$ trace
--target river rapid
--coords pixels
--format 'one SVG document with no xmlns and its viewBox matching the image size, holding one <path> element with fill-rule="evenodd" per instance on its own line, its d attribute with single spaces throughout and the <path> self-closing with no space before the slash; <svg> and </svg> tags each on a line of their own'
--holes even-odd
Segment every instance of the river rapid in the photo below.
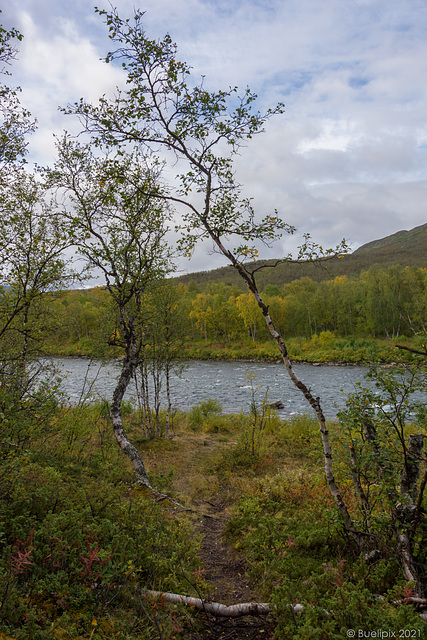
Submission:
<svg viewBox="0 0 427 640">
<path fill-rule="evenodd" d="M 219 400 L 224 413 L 249 412 L 253 392 L 257 402 L 261 402 L 268 392 L 268 402 L 282 401 L 284 408 L 280 410 L 280 415 L 287 416 L 308 412 L 309 408 L 305 399 L 299 390 L 294 387 L 287 374 L 283 364 L 252 362 L 189 361 L 185 363 L 182 373 L 172 373 L 171 386 L 171 397 L 173 406 L 179 409 L 187 410 L 202 401 L 209 399 Z M 120 363 L 116 361 L 104 362 L 79 358 L 59 358 L 53 360 L 62 378 L 61 387 L 69 403 L 75 404 L 84 399 L 91 401 L 99 399 L 110 399 L 121 367 Z M 325 415 L 329 418 L 335 417 L 338 411 L 344 407 L 347 395 L 355 389 L 356 383 L 362 381 L 367 371 L 367 367 L 338 365 L 334 366 L 323 365 L 295 364 L 294 369 L 296 374 L 311 390 L 314 396 L 320 396 Z M 136 404 L 135 385 L 131 384 L 125 397 Z M 167 401 L 164 393 L 163 402 Z"/>
</svg>

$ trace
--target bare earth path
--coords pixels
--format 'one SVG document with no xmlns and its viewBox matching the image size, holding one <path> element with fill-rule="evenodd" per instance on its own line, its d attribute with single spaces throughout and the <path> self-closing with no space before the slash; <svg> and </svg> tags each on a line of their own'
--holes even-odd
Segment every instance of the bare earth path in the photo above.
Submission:
<svg viewBox="0 0 427 640">
<path fill-rule="evenodd" d="M 218 505 L 211 501 L 209 517 L 204 518 L 199 530 L 203 537 L 200 552 L 201 559 L 205 570 L 205 578 L 211 586 L 210 599 L 227 605 L 236 603 L 257 601 L 258 599 L 246 574 L 244 561 L 231 546 L 226 543 L 223 536 L 225 526 L 229 517 L 223 505 L 218 500 Z M 204 632 L 193 635 L 192 639 L 210 638 L 214 640 L 255 640 L 271 638 L 273 629 L 266 619 L 249 617 L 232 620 L 217 618 L 209 615 Z"/>
<path fill-rule="evenodd" d="M 202 537 L 200 557 L 205 579 L 209 586 L 209 599 L 226 605 L 259 601 L 259 597 L 254 590 L 247 575 L 244 559 L 225 539 L 224 531 L 230 516 L 227 506 L 230 502 L 230 488 L 221 488 L 214 473 L 208 467 L 223 449 L 235 446 L 236 444 L 208 434 L 183 434 L 177 438 L 180 449 L 180 455 L 176 457 L 174 466 L 175 480 L 174 485 L 184 502 L 191 505 L 199 515 L 196 519 L 195 529 Z M 204 630 L 191 633 L 187 640 L 256 640 L 272 638 L 273 629 L 271 623 L 264 618 L 247 617 L 233 620 L 203 614 Z M 192 495 L 188 495 L 189 487 L 193 487 Z M 200 494 L 195 487 L 204 487 Z M 185 478 L 185 484 L 180 484 L 180 478 Z"/>
</svg>

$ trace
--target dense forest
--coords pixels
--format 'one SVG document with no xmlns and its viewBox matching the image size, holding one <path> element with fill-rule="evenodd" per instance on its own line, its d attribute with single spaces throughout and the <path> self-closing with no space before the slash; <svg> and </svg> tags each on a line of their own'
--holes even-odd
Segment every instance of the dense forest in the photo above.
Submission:
<svg viewBox="0 0 427 640">
<path fill-rule="evenodd" d="M 116 50 L 106 54 L 104 63 L 118 61 L 128 80 L 125 89 L 92 105 L 82 100 L 63 110 L 81 123 L 82 136 L 58 138 L 54 165 L 31 171 L 26 162 L 27 138 L 37 125 L 7 81 L 0 89 L 0 640 L 254 640 L 361 637 L 424 637 L 427 618 L 427 462 L 424 445 L 427 433 L 426 267 L 416 263 L 373 265 L 357 272 L 317 279 L 305 274 L 264 282 L 257 248 L 295 230 L 275 212 L 260 219 L 234 176 L 233 159 L 270 118 L 283 114 L 282 103 L 260 114 L 251 90 L 208 91 L 203 80 L 194 80 L 169 35 L 156 42 L 146 37 L 140 10 L 127 20 L 112 11 L 96 9 Z M 307 403 L 307 413 L 284 421 L 253 386 L 249 414 L 223 415 L 219 404 L 208 398 L 185 413 L 159 403 L 159 389 L 184 357 L 276 358 Z M 355 388 L 335 421 L 326 421 L 321 400 L 295 373 L 292 359 L 371 362 L 367 381 Z M 83 397 L 72 405 L 59 393 L 60 381 L 52 355 L 119 357 L 119 372 L 112 394 L 94 403 Z M 189 255 L 204 238 L 210 238 L 244 286 L 218 281 L 205 285 L 173 280 L 173 254 Z M 323 265 L 342 258 L 346 245 L 323 250 L 307 236 L 297 262 Z M 0 63 L 11 65 L 21 33 L 0 27 Z M 176 246 L 166 240 L 177 202 L 181 208 Z M 126 392 L 132 379 L 137 381 L 138 408 L 129 403 Z M 103 285 L 93 289 L 83 289 L 92 270 L 99 274 Z M 165 165 L 179 173 L 168 184 L 162 172 Z"/>
<path fill-rule="evenodd" d="M 374 265 L 356 277 L 341 276 L 319 282 L 307 277 L 279 286 L 268 283 L 262 293 L 282 333 L 290 338 L 291 352 L 295 360 L 377 361 L 396 357 L 389 345 L 402 340 L 417 346 L 422 344 L 426 329 L 427 307 L 427 268 L 393 266 L 386 268 Z M 232 358 L 246 357 L 276 358 L 263 317 L 253 296 L 223 282 L 208 282 L 203 288 L 193 280 L 187 284 L 171 279 L 154 284 L 144 295 L 141 319 L 147 348 L 156 351 L 168 340 L 175 357 L 217 357 L 223 353 Z M 110 296 L 106 288 L 99 287 L 86 290 L 73 290 L 53 295 L 45 302 L 49 323 L 45 330 L 45 347 L 48 352 L 63 355 L 84 355 L 99 356 L 119 353 L 108 346 L 112 335 L 119 330 L 110 302 Z M 388 340 L 388 349 L 380 349 L 380 340 Z M 334 345 L 334 352 L 327 348 Z"/>
</svg>

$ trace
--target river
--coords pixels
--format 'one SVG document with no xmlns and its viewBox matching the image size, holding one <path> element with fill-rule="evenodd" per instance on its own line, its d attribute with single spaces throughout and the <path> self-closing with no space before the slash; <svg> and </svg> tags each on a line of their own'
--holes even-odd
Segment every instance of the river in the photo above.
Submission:
<svg viewBox="0 0 427 640">
<path fill-rule="evenodd" d="M 252 383 L 255 393 L 257 402 L 261 402 L 268 390 L 269 402 L 281 401 L 285 407 L 280 412 L 284 417 L 306 412 L 310 409 L 300 391 L 296 389 L 290 380 L 283 365 L 258 362 L 238 362 L 188 361 L 181 375 L 173 374 L 171 384 L 172 405 L 183 410 L 187 410 L 202 401 L 211 398 L 220 401 L 224 413 L 248 412 L 252 396 Z M 110 399 L 120 370 L 120 363 L 112 360 L 106 363 L 79 358 L 54 359 L 57 369 L 63 374 L 62 388 L 70 403 L 75 404 L 81 398 L 86 396 L 90 399 Z M 320 396 L 325 415 L 330 418 L 335 417 L 338 410 L 344 406 L 347 394 L 355 389 L 355 384 L 363 379 L 367 369 L 359 366 L 316 366 L 305 364 L 294 365 L 295 372 L 302 381 L 310 387 L 314 396 Z M 130 385 L 126 398 L 135 401 L 135 387 Z"/>
</svg>

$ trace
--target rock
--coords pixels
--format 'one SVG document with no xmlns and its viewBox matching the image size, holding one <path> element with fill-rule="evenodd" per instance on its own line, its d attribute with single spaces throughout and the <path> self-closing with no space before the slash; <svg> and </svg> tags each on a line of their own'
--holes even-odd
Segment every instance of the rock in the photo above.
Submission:
<svg viewBox="0 0 427 640">
<path fill-rule="evenodd" d="M 268 404 L 272 408 L 280 409 L 284 409 L 284 405 L 282 401 L 279 400 L 271 403 Z"/>
</svg>

